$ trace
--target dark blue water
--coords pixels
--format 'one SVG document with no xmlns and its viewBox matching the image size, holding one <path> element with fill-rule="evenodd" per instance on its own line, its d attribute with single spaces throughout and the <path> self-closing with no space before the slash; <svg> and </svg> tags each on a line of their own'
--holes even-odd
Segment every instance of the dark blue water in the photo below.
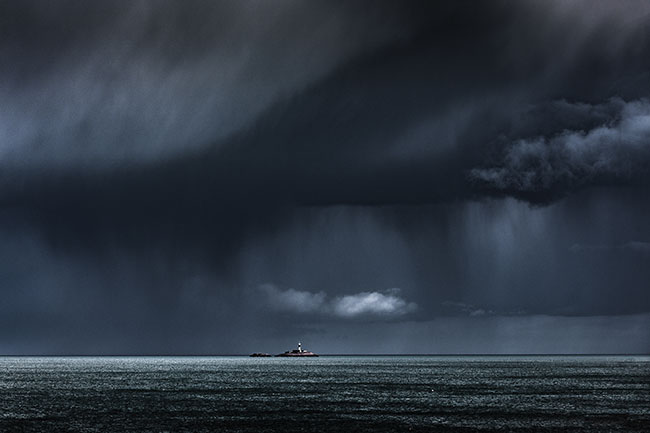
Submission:
<svg viewBox="0 0 650 433">
<path fill-rule="evenodd" d="M 254 432 L 295 431 L 299 432 L 426 431 L 456 432 L 473 431 L 597 431 L 650 432 L 650 357 L 324 357 L 308 359 L 228 357 L 156 358 L 0 358 L 0 432 L 63 431 L 96 432 Z"/>
</svg>

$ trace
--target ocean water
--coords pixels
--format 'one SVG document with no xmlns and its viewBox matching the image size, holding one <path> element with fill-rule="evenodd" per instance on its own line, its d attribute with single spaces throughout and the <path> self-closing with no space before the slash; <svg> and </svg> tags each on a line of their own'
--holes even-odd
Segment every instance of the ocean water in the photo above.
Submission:
<svg viewBox="0 0 650 433">
<path fill-rule="evenodd" d="M 225 432 L 388 432 L 550 431 L 621 432 L 650 432 L 650 357 L 378 357 L 279 358 L 217 357 L 136 357 L 0 358 L 0 432 Z"/>
</svg>

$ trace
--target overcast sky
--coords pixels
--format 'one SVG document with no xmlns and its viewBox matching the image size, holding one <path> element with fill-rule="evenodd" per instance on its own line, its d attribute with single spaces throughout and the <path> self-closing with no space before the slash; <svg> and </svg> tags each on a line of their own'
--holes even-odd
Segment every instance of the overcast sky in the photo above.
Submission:
<svg viewBox="0 0 650 433">
<path fill-rule="evenodd" d="M 0 1 L 0 354 L 244 354 L 256 351 L 279 353 L 298 343 L 318 353 L 650 353 L 650 3 L 644 0 L 595 0 L 407 2 L 321 1 L 20 1 Z"/>
</svg>

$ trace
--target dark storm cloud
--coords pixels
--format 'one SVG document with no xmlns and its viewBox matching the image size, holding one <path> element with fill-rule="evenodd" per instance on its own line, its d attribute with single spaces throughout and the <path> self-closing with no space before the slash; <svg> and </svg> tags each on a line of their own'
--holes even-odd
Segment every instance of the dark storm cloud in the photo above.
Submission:
<svg viewBox="0 0 650 433">
<path fill-rule="evenodd" d="M 482 187 L 518 194 L 560 194 L 589 185 L 625 183 L 647 185 L 650 180 L 650 104 L 646 99 L 628 103 L 615 99 L 606 104 L 613 106 L 616 113 L 601 124 L 589 130 L 565 130 L 549 138 L 543 136 L 518 140 L 506 148 L 502 159 L 496 167 L 473 169 L 471 175 Z M 593 106 L 580 104 L 572 110 L 583 110 L 590 114 L 582 116 L 593 120 L 593 113 L 613 111 L 611 107 Z"/>
<path fill-rule="evenodd" d="M 281 342 L 279 335 L 309 328 L 309 314 L 283 317 L 289 311 L 316 312 L 329 323 L 362 315 L 373 321 L 389 310 L 391 319 L 429 321 L 436 315 L 483 316 L 498 328 L 500 317 L 517 313 L 588 316 L 644 313 L 650 308 L 643 282 L 648 276 L 646 254 L 622 261 L 615 252 L 641 250 L 650 237 L 645 220 L 649 172 L 650 5 L 643 1 L 557 1 L 541 2 L 373 2 L 203 2 L 3 2 L 0 7 L 0 191 L 2 249 L 3 327 L 18 326 L 13 347 L 36 351 L 51 341 L 43 329 L 59 336 L 51 351 L 138 351 L 205 352 L 242 347 L 240 341 L 260 334 Z M 571 245 L 612 245 L 615 253 L 596 256 L 574 252 Z M 271 283 L 271 296 L 254 299 L 264 283 Z M 506 196 L 549 206 L 531 208 Z M 596 187 L 633 187 L 620 194 Z M 248 310 L 256 300 L 270 308 Z M 400 294 L 385 291 L 400 286 Z"/>
<path fill-rule="evenodd" d="M 631 0 L 618 5 L 598 1 L 587 16 L 581 13 L 584 2 L 539 4 L 531 2 L 460 2 L 454 6 L 433 6 L 415 2 L 401 8 L 382 4 L 370 14 L 358 3 L 325 4 L 236 2 L 191 4 L 138 2 L 113 7 L 71 4 L 65 8 L 8 5 L 19 20 L 6 28 L 2 48 L 11 60 L 3 70 L 5 75 L 2 150 L 5 194 L 50 176 L 53 169 L 65 177 L 113 166 L 103 177 L 123 188 L 124 169 L 135 183 L 177 184 L 181 175 L 182 188 L 217 190 L 221 182 L 235 186 L 234 194 L 253 188 L 276 200 L 320 205 L 336 203 L 362 204 L 426 203 L 491 194 L 513 194 L 533 201 L 550 199 L 592 184 L 648 183 L 643 163 L 633 164 L 630 146 L 609 146 L 593 134 L 616 166 L 601 176 L 596 165 L 603 152 L 587 151 L 594 161 L 548 162 L 566 157 L 567 148 L 560 143 L 562 131 L 613 126 L 610 136 L 631 122 L 616 117 L 631 116 L 642 122 L 649 63 L 646 19 L 633 12 L 648 6 Z M 562 108 L 568 117 L 536 116 L 561 97 L 576 101 Z M 156 163 L 152 170 L 117 168 L 135 162 Z M 50 58 L 34 40 L 48 40 Z M 643 152 L 644 136 L 626 138 L 638 143 Z M 65 195 L 68 185 L 61 180 L 60 191 L 47 192 Z M 627 98 L 629 108 L 615 108 L 623 103 L 615 97 Z M 521 167 L 516 164 L 536 164 L 542 168 Z M 540 150 L 529 156 L 533 142 Z M 526 128 L 537 135 L 522 137 Z M 540 172 L 549 164 L 554 173 Z M 632 165 L 622 174 L 619 167 Z"/>
</svg>

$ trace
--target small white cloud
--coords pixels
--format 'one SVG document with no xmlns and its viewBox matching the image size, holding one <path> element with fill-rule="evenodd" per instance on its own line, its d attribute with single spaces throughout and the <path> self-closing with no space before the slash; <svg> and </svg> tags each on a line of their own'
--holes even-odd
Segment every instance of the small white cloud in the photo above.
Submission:
<svg viewBox="0 0 650 433">
<path fill-rule="evenodd" d="M 366 315 L 387 316 L 399 316 L 414 311 L 417 307 L 415 303 L 408 302 L 399 296 L 399 289 L 393 289 L 383 292 L 362 292 L 355 294 L 342 296 L 329 300 L 324 292 L 311 292 L 292 289 L 282 290 L 271 284 L 260 285 L 260 290 L 265 293 L 269 307 L 274 310 L 298 313 L 317 313 L 336 316 L 345 318 L 349 318 Z"/>
<path fill-rule="evenodd" d="M 364 292 L 352 295 L 343 296 L 334 300 L 332 304 L 334 314 L 343 317 L 352 317 L 365 314 L 390 315 L 402 315 L 408 312 L 413 311 L 416 307 L 414 303 L 408 303 L 403 299 L 398 297 L 393 290 L 391 293 L 385 294 L 377 292 Z"/>
<path fill-rule="evenodd" d="M 322 309 L 325 304 L 326 295 L 322 292 L 314 293 L 306 291 L 301 291 L 293 289 L 281 290 L 270 284 L 260 285 L 260 289 L 266 293 L 270 306 L 277 311 L 286 311 L 302 313 L 316 312 Z"/>
</svg>

